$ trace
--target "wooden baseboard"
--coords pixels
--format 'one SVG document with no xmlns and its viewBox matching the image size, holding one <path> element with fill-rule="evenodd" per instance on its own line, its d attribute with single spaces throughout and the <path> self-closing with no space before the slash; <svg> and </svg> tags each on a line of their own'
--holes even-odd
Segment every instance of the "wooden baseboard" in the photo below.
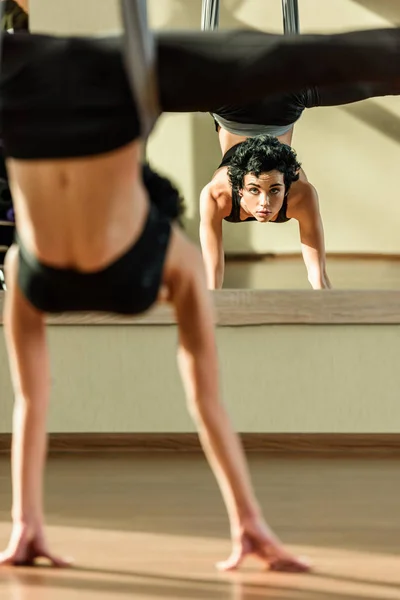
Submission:
<svg viewBox="0 0 400 600">
<path fill-rule="evenodd" d="M 267 252 L 263 253 L 250 251 L 248 252 L 227 252 L 225 255 L 225 263 L 249 263 L 268 262 L 273 261 L 280 262 L 298 260 L 303 261 L 301 252 L 279 253 Z M 400 254 L 396 253 L 379 253 L 357 252 L 329 252 L 325 255 L 328 261 L 335 260 L 344 262 L 353 261 L 367 261 L 374 262 L 379 261 L 400 262 Z"/>
<path fill-rule="evenodd" d="M 377 325 L 400 324 L 400 290 L 296 290 L 228 289 L 212 291 L 211 295 L 215 310 L 216 323 L 218 327 L 273 325 Z M 116 325 L 147 326 L 176 326 L 176 318 L 171 305 L 160 303 L 151 308 L 148 312 L 138 316 L 127 316 L 109 313 L 86 312 L 82 313 L 77 312 L 48 315 L 47 323 L 52 326 L 100 326 Z M 0 326 L 2 322 L 2 313 L 5 292 L 0 291 Z"/>
<path fill-rule="evenodd" d="M 240 435 L 246 452 L 264 452 L 270 454 L 296 456 L 302 455 L 333 456 L 363 455 L 368 456 L 400 456 L 400 434 L 279 434 L 245 433 Z M 126 433 L 106 434 L 101 433 L 75 434 L 49 434 L 49 450 L 51 454 L 56 453 L 128 452 L 200 452 L 201 449 L 197 435 L 193 433 L 161 434 Z M 0 453 L 9 453 L 11 440 L 10 434 L 0 434 Z"/>
</svg>

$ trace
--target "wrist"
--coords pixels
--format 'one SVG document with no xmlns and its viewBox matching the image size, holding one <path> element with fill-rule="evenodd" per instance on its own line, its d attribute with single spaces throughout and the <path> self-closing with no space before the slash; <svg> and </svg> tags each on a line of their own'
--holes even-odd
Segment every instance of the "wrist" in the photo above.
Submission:
<svg viewBox="0 0 400 600">
<path fill-rule="evenodd" d="M 216 290 L 221 289 L 222 285 L 222 279 L 217 276 L 213 274 L 213 275 L 207 277 L 207 286 L 209 290 Z"/>
<path fill-rule="evenodd" d="M 18 511 L 12 510 L 12 521 L 14 526 L 17 526 L 37 529 L 35 528 L 43 527 L 44 523 L 44 516 L 41 514 L 37 514 L 25 512 L 25 513 Z"/>
<path fill-rule="evenodd" d="M 235 511 L 231 511 L 231 516 L 230 520 L 231 530 L 233 532 L 240 530 L 246 523 L 257 521 L 262 518 L 262 512 L 256 500 L 253 500 L 252 502 L 244 504 L 240 506 L 235 507 Z"/>
<path fill-rule="evenodd" d="M 311 286 L 314 290 L 329 289 L 331 288 L 331 285 L 329 279 L 327 275 L 321 274 L 317 276 L 312 275 L 308 277 L 308 280 Z"/>
</svg>

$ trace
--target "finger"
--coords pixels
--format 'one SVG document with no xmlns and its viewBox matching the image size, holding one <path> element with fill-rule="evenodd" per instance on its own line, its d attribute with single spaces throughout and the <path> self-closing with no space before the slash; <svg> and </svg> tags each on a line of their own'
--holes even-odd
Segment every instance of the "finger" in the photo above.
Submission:
<svg viewBox="0 0 400 600">
<path fill-rule="evenodd" d="M 29 550 L 29 543 L 27 546 L 26 539 L 26 535 L 22 535 L 19 539 L 13 540 L 12 538 L 8 549 L 0 555 L 0 564 L 5 566 L 9 565 L 20 566 L 24 566 L 33 564 L 33 559 L 30 551 Z"/>
<path fill-rule="evenodd" d="M 311 564 L 307 559 L 303 558 L 294 558 L 278 559 L 270 561 L 269 567 L 271 571 L 278 572 L 305 573 L 311 571 Z"/>
<path fill-rule="evenodd" d="M 50 561 L 51 565 L 56 568 L 67 568 L 72 566 L 73 560 L 69 558 L 58 557 L 54 555 L 47 553 L 39 553 L 36 557 L 32 558 L 19 559 L 12 555 L 0 555 L 0 566 L 31 567 L 35 566 L 35 558 L 44 558 Z"/>
<path fill-rule="evenodd" d="M 70 557 L 65 557 L 65 558 L 53 555 L 47 555 L 47 557 L 50 561 L 52 565 L 56 568 L 69 568 L 73 566 L 74 562 L 74 560 Z"/>
<path fill-rule="evenodd" d="M 41 557 L 46 559 L 50 562 L 53 567 L 58 568 L 66 568 L 71 567 L 74 561 L 71 557 L 65 558 L 61 557 L 54 554 L 44 548 L 41 548 L 37 550 L 36 556 Z"/>
<path fill-rule="evenodd" d="M 26 557 L 24 558 L 18 557 L 17 553 L 13 552 L 14 553 L 4 553 L 0 554 L 0 566 L 32 566 L 34 561 L 30 558 Z"/>
<path fill-rule="evenodd" d="M 241 545 L 233 550 L 230 556 L 227 560 L 218 562 L 216 565 L 217 569 L 221 571 L 231 571 L 237 569 L 243 561 L 245 557 L 246 553 Z"/>
<path fill-rule="evenodd" d="M 256 553 L 257 557 L 267 563 L 270 570 L 274 571 L 289 572 L 308 572 L 311 568 L 310 561 L 303 557 L 297 557 L 288 552 L 279 542 L 270 542 L 263 545 Z"/>
<path fill-rule="evenodd" d="M 9 554 L 5 552 L 0 554 L 0 566 L 9 566 L 14 564 L 13 557 Z"/>
</svg>

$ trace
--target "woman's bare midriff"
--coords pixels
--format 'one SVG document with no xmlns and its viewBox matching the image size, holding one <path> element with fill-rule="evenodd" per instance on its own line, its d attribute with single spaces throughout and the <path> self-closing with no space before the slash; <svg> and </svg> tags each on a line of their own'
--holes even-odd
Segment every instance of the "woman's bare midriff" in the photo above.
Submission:
<svg viewBox="0 0 400 600">
<path fill-rule="evenodd" d="M 220 127 L 219 128 L 218 133 L 219 137 L 219 141 L 221 149 L 222 155 L 225 155 L 227 151 L 235 145 L 243 142 L 248 138 L 245 136 L 240 136 L 231 133 Z M 293 128 L 285 134 L 277 138 L 280 142 L 291 146 L 293 134 Z"/>
<path fill-rule="evenodd" d="M 129 145 L 107 154 L 76 159 L 38 160 L 25 160 L 9 159 L 7 163 L 16 216 L 18 234 L 25 248 L 45 264 L 60 268 L 70 268 L 82 271 L 95 271 L 106 267 L 126 251 L 141 234 L 148 212 L 148 198 L 141 181 L 141 142 L 134 142 Z"/>
<path fill-rule="evenodd" d="M 235 145 L 242 143 L 248 139 L 247 137 L 233 134 L 220 127 L 218 129 L 219 140 L 221 151 L 223 156 Z M 223 185 L 225 191 L 231 189 L 227 175 L 228 171 L 227 167 L 219 167 L 214 173 L 212 178 L 213 190 L 214 192 L 214 187 Z M 277 138 L 281 143 L 289 145 L 292 143 L 293 132 L 293 128 L 284 135 Z"/>
</svg>

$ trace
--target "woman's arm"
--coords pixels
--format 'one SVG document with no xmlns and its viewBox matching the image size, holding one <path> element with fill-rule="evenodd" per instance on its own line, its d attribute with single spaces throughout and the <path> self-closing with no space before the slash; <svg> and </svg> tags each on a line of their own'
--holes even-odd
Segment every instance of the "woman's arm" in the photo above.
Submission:
<svg viewBox="0 0 400 600">
<path fill-rule="evenodd" d="M 308 279 L 313 289 L 329 289 L 332 287 L 326 271 L 326 259 L 324 233 L 322 220 L 320 212 L 317 192 L 314 187 L 307 182 L 300 181 L 295 185 L 298 189 L 298 198 L 294 199 L 293 207 L 291 207 L 289 215 L 298 220 L 299 223 L 301 246 L 303 258 L 307 271 Z"/>
<path fill-rule="evenodd" d="M 44 317 L 30 305 L 20 292 L 17 283 L 18 248 L 13 245 L 7 254 L 5 267 L 7 290 L 5 297 L 4 320 L 4 328 L 15 400 L 13 450 L 13 485 L 14 489 L 13 508 L 13 519 L 20 522 L 43 523 L 42 491 L 42 479 L 46 448 L 46 420 L 50 385 L 49 362 Z"/>
<path fill-rule="evenodd" d="M 174 305 L 178 324 L 179 340 L 178 361 L 187 397 L 189 410 L 198 426 L 200 438 L 207 456 L 215 472 L 227 505 L 231 520 L 236 526 L 242 518 L 259 515 L 259 511 L 250 482 L 241 447 L 238 439 L 231 429 L 225 410 L 220 399 L 217 348 L 214 331 L 214 315 L 210 293 L 206 289 L 203 266 L 198 251 L 175 232 L 172 244 L 172 253 L 180 256 L 180 263 L 174 268 L 170 277 L 171 298 Z M 177 251 L 180 245 L 182 250 Z"/>
<path fill-rule="evenodd" d="M 170 290 L 170 297 L 175 309 L 179 333 L 178 360 L 190 412 L 196 424 L 202 446 L 219 485 L 229 517 L 234 550 L 229 560 L 219 565 L 223 570 L 238 567 L 247 554 L 255 554 L 273 569 L 289 571 L 308 571 L 308 565 L 289 554 L 270 530 L 264 521 L 253 490 L 244 453 L 238 436 L 233 429 L 226 411 L 220 399 L 218 365 L 212 297 L 206 288 L 203 265 L 197 249 L 184 238 L 180 232 L 174 232 L 171 244 L 165 273 L 166 283 Z"/>
<path fill-rule="evenodd" d="M 0 564 L 32 564 L 36 557 L 47 557 L 55 566 L 65 566 L 66 562 L 54 556 L 48 551 L 43 532 L 44 522 L 42 490 L 46 450 L 46 422 L 50 385 L 49 361 L 44 316 L 32 307 L 20 292 L 17 283 L 18 257 L 18 248 L 13 245 L 7 253 L 5 266 L 7 289 L 4 306 L 4 329 L 15 400 L 13 427 L 12 462 L 13 504 L 12 508 L 13 530 L 9 545 L 5 552 L 0 555 Z"/>
<path fill-rule="evenodd" d="M 217 204 L 208 185 L 201 191 L 200 202 L 200 239 L 208 289 L 221 289 L 223 284 L 225 261 L 223 243 L 222 218 Z"/>
</svg>

